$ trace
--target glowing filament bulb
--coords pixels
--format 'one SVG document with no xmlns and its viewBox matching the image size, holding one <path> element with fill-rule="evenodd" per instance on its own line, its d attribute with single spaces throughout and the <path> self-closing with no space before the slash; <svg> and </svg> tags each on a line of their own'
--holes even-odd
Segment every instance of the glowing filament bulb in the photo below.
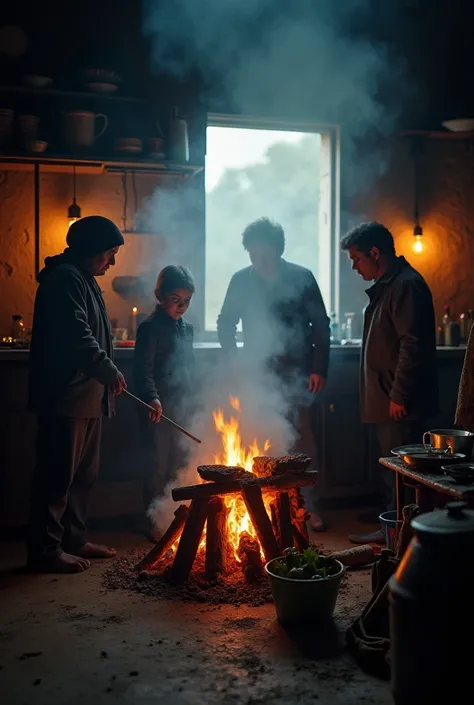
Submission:
<svg viewBox="0 0 474 705">
<path fill-rule="evenodd" d="M 417 253 L 418 254 L 422 252 L 423 250 L 423 243 L 421 237 L 423 236 L 419 235 L 415 235 L 415 240 L 412 246 L 413 252 Z"/>
</svg>

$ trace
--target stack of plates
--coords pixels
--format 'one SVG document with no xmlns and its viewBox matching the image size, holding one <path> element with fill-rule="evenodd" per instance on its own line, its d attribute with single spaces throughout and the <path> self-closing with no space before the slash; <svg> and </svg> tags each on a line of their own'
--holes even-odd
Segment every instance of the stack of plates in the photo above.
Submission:
<svg viewBox="0 0 474 705">
<path fill-rule="evenodd" d="M 137 138 L 118 138 L 115 143 L 116 151 L 121 153 L 128 154 L 141 154 L 143 147 L 143 143 L 141 139 Z"/>
<path fill-rule="evenodd" d="M 442 469 L 446 475 L 450 477 L 458 484 L 463 484 L 465 485 L 474 483 L 474 463 L 461 463 L 454 466 L 442 466 Z"/>
</svg>

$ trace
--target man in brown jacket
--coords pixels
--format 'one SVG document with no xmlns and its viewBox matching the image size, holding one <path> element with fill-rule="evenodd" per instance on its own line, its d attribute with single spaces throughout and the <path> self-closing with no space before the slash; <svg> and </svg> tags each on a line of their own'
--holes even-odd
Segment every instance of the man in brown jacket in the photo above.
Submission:
<svg viewBox="0 0 474 705">
<path fill-rule="evenodd" d="M 355 227 L 343 239 L 341 245 L 352 261 L 352 268 L 360 274 L 364 280 L 374 282 L 367 290 L 369 302 L 365 310 L 360 372 L 361 417 L 363 422 L 375 424 L 381 456 L 389 456 L 392 448 L 411 443 L 420 443 L 425 426 L 423 421 L 438 412 L 438 384 L 437 377 L 435 316 L 431 292 L 423 278 L 404 258 L 396 256 L 393 237 L 386 227 L 376 222 L 368 222 Z M 394 473 L 379 466 L 386 484 L 386 511 L 394 508 Z M 383 542 L 382 532 L 375 532 L 366 536 L 350 536 L 355 543 Z"/>
</svg>

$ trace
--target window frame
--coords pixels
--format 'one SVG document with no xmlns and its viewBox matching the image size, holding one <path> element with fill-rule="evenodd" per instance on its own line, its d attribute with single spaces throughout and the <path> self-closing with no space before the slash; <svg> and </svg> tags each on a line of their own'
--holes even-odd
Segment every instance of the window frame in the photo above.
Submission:
<svg viewBox="0 0 474 705">
<path fill-rule="evenodd" d="M 322 148 L 325 149 L 330 183 L 328 201 L 326 207 L 330 237 L 330 310 L 327 315 L 335 311 L 338 321 L 340 313 L 340 288 L 339 284 L 340 268 L 340 202 L 341 180 L 341 139 L 340 126 L 333 124 L 271 118 L 246 115 L 236 115 L 212 112 L 207 114 L 206 133 L 208 127 L 226 127 L 231 128 L 271 130 L 286 132 L 297 132 L 320 133 L 322 142 Z M 201 342 L 218 342 L 217 331 L 205 330 L 206 308 L 205 290 L 203 294 L 202 329 L 198 339 Z M 206 280 L 205 249 L 207 245 L 205 177 L 204 179 L 204 283 Z M 242 337 L 238 332 L 237 339 L 241 341 Z"/>
</svg>

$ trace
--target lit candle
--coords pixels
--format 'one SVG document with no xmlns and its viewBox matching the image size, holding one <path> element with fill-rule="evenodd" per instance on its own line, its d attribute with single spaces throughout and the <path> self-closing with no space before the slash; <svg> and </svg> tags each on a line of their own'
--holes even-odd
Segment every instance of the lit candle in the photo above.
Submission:
<svg viewBox="0 0 474 705">
<path fill-rule="evenodd" d="M 137 321 L 138 309 L 135 305 L 132 309 L 132 313 L 130 317 L 129 324 L 129 339 L 134 340 L 136 339 L 137 325 Z"/>
</svg>

